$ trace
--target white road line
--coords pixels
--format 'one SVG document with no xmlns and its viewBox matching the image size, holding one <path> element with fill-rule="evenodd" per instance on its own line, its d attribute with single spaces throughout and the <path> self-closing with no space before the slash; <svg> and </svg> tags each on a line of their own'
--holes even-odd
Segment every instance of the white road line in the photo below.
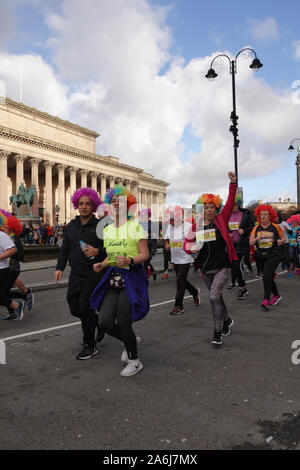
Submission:
<svg viewBox="0 0 300 470">
<path fill-rule="evenodd" d="M 8 337 L 0 339 L 0 341 L 8 341 L 22 338 L 39 334 L 41 334 L 53 331 L 70 327 L 75 326 L 81 325 L 81 322 L 73 322 L 73 323 L 62 325 L 41 330 L 31 332 L 13 336 Z M 174 302 L 174 298 L 170 300 L 166 301 L 155 304 L 150 305 L 150 308 L 152 308 L 168 304 Z M 259 281 L 262 279 L 260 278 L 259 278 L 247 281 L 247 283 Z M 191 295 L 184 297 L 184 299 L 188 299 L 192 297 Z M 288 271 L 283 271 L 283 272 L 276 274 L 279 275 L 286 273 Z"/>
</svg>

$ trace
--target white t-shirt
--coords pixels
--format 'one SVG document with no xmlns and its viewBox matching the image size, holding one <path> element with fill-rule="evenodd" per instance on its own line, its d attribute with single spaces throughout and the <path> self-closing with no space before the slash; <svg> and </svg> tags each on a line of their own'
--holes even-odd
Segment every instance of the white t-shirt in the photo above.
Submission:
<svg viewBox="0 0 300 470">
<path fill-rule="evenodd" d="M 286 238 L 286 242 L 284 243 L 289 243 L 289 239 L 287 230 L 291 230 L 291 228 L 287 222 L 285 221 L 284 221 L 280 224 L 279 225 L 282 229 Z"/>
<path fill-rule="evenodd" d="M 7 250 L 12 248 L 16 245 L 14 243 L 9 236 L 5 233 L 0 231 L 0 254 L 1 254 Z M 9 258 L 5 258 L 7 259 L 0 260 L 0 269 L 4 269 L 9 267 Z"/>
<path fill-rule="evenodd" d="M 164 235 L 164 239 L 169 239 L 170 241 L 171 258 L 171 262 L 175 264 L 186 264 L 191 263 L 194 261 L 192 256 L 186 253 L 183 248 L 184 244 L 184 241 L 188 234 L 192 226 L 189 222 L 184 222 L 184 224 L 178 227 L 174 227 L 171 225 L 169 225 Z"/>
</svg>

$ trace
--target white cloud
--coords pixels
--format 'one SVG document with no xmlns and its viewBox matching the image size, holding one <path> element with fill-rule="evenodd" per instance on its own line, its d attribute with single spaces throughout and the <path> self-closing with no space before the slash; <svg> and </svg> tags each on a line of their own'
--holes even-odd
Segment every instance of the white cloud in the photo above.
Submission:
<svg viewBox="0 0 300 470">
<path fill-rule="evenodd" d="M 300 60 L 300 40 L 296 41 L 292 44 L 292 45 L 294 49 L 294 52 L 293 57 L 298 60 Z"/>
<path fill-rule="evenodd" d="M 228 64 L 216 67 L 218 77 L 211 83 L 204 77 L 213 57 L 222 51 L 216 51 L 212 56 L 196 58 L 185 64 L 183 57 L 170 57 L 171 32 L 166 25 L 167 9 L 152 7 L 146 0 L 85 0 L 64 0 L 60 9 L 46 12 L 46 21 L 52 32 L 47 45 L 53 52 L 55 70 L 40 57 L 31 55 L 22 56 L 24 71 L 23 95 L 25 103 L 70 120 L 100 133 L 97 149 L 98 153 L 118 156 L 121 161 L 144 169 L 155 177 L 170 182 L 169 201 L 192 203 L 201 192 L 219 191 L 224 198 L 227 191 L 227 171 L 233 169 L 233 140 L 229 130 L 232 106 L 231 81 Z M 260 71 L 255 75 L 249 68 L 250 61 L 244 61 L 240 56 L 237 77 L 237 113 L 239 117 L 240 146 L 238 150 L 240 179 L 244 180 L 272 173 L 283 165 L 282 157 L 292 136 L 297 134 L 299 106 L 292 102 L 290 90 L 277 93 L 261 79 Z M 18 57 L 6 54 L 0 57 L 0 79 L 4 76 L 16 100 L 18 92 Z M 188 125 L 196 137 L 201 138 L 201 152 L 191 155 L 188 162 L 182 163 L 183 144 L 181 139 Z"/>
<path fill-rule="evenodd" d="M 254 39 L 260 39 L 264 40 L 268 39 L 273 40 L 279 40 L 279 31 L 277 22 L 274 18 L 270 17 L 266 17 L 265 19 L 261 20 L 256 19 L 252 18 L 248 20 L 247 24 L 248 23 L 250 27 L 250 33 Z"/>
</svg>

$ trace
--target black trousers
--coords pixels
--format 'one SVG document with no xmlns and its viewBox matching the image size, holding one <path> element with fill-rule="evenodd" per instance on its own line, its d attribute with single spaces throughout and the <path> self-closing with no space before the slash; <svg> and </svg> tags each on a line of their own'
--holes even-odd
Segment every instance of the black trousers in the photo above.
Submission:
<svg viewBox="0 0 300 470">
<path fill-rule="evenodd" d="M 5 293 L 7 282 L 9 268 L 3 268 L 5 269 L 0 269 L 0 305 L 5 306 L 8 308 L 11 304 L 12 301 L 11 300 L 7 294 Z"/>
<path fill-rule="evenodd" d="M 70 275 L 67 294 L 67 299 L 71 313 L 74 316 L 80 318 L 82 328 L 84 344 L 94 348 L 96 344 L 95 337 L 95 333 L 98 321 L 98 317 L 94 310 L 90 309 L 90 298 L 93 291 L 99 282 L 99 278 L 82 278 L 71 273 Z"/>
<path fill-rule="evenodd" d="M 119 289 L 109 288 L 102 302 L 99 315 L 99 326 L 100 330 L 105 332 L 123 342 L 129 358 L 130 360 L 137 359 L 137 344 L 136 337 L 132 328 L 132 317 L 131 306 L 127 296 L 125 288 Z"/>
<path fill-rule="evenodd" d="M 280 260 L 280 255 L 267 258 L 260 258 L 260 264 L 262 268 L 263 279 L 264 289 L 264 299 L 270 300 L 271 292 L 274 295 L 278 295 L 278 290 L 276 284 L 274 280 L 274 274 Z"/>
<path fill-rule="evenodd" d="M 19 276 L 20 275 L 20 271 L 16 271 L 9 269 L 8 272 L 7 276 L 7 280 L 4 292 L 6 296 L 7 296 L 11 299 L 16 298 L 26 300 L 27 298 L 26 294 L 22 292 L 16 292 L 12 293 L 10 292 L 16 280 Z M 9 313 L 13 313 L 14 309 L 7 307 Z"/>
<path fill-rule="evenodd" d="M 190 267 L 190 263 L 187 264 L 174 264 L 174 268 L 176 273 L 177 286 L 177 290 L 175 300 L 175 306 L 180 307 L 184 306 L 183 305 L 183 301 L 185 290 L 186 289 L 187 289 L 189 293 L 193 296 L 199 295 L 197 290 L 187 279 L 188 274 Z"/>
<path fill-rule="evenodd" d="M 245 280 L 244 265 L 243 267 L 244 261 L 244 257 L 246 256 L 242 253 L 237 253 L 238 260 L 232 262 L 231 265 L 231 281 L 234 285 L 237 278 L 239 287 L 244 288 L 246 285 Z"/>
</svg>

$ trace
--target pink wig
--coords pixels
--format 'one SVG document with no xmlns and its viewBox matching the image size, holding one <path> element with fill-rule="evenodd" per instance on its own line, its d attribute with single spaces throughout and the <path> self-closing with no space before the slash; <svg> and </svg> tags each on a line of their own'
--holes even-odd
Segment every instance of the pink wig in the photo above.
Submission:
<svg viewBox="0 0 300 470">
<path fill-rule="evenodd" d="M 71 199 L 74 209 L 78 209 L 79 201 L 82 196 L 88 196 L 93 206 L 93 212 L 97 212 L 96 211 L 99 205 L 103 203 L 99 197 L 98 193 L 94 190 L 90 188 L 81 188 L 77 190 L 76 190 L 73 195 Z"/>
<path fill-rule="evenodd" d="M 296 215 L 292 215 L 287 221 L 287 222 L 290 226 L 293 222 L 296 222 L 298 226 L 299 224 L 300 226 L 300 215 L 294 214 Z"/>
</svg>

